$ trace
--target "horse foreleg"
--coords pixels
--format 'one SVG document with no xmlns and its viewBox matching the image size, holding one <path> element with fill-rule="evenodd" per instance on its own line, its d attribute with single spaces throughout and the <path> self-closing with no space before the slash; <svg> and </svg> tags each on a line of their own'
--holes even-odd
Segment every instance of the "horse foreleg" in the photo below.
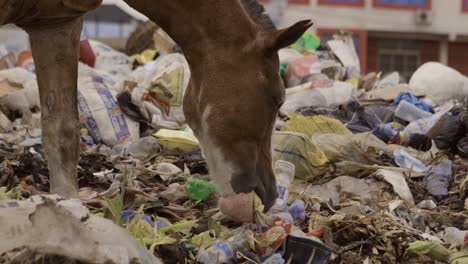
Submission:
<svg viewBox="0 0 468 264">
<path fill-rule="evenodd" d="M 66 198 L 78 197 L 77 164 L 79 157 L 79 121 L 77 103 L 77 82 L 80 34 L 83 20 L 79 18 L 64 24 L 44 28 L 26 29 L 30 35 L 31 44 L 36 70 L 40 96 L 42 129 L 42 139 L 44 148 L 48 161 L 50 188 L 51 193 L 58 194 Z"/>
</svg>

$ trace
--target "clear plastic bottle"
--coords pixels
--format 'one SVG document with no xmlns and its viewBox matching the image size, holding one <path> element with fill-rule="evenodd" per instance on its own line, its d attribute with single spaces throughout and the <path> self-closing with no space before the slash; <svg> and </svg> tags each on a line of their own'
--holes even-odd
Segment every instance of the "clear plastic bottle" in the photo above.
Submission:
<svg viewBox="0 0 468 264">
<path fill-rule="evenodd" d="M 404 120 L 408 122 L 412 122 L 423 118 L 427 118 L 432 116 L 432 113 L 423 110 L 414 105 L 404 100 L 399 103 L 399 104 L 395 111 L 395 116 Z"/>
<path fill-rule="evenodd" d="M 198 262 L 205 264 L 227 264 L 236 263 L 236 253 L 241 250 L 248 250 L 250 246 L 248 236 L 246 232 L 240 230 L 234 236 L 225 241 L 217 241 L 211 246 L 207 249 L 201 251 L 199 257 Z"/>
</svg>

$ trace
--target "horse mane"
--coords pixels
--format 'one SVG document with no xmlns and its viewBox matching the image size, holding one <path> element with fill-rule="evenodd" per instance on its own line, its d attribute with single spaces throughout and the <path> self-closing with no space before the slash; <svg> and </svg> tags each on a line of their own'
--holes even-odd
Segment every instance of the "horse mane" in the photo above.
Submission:
<svg viewBox="0 0 468 264">
<path fill-rule="evenodd" d="M 268 31 L 275 31 L 276 29 L 275 25 L 274 24 L 269 15 L 265 12 L 265 8 L 261 4 L 256 1 L 258 0 L 241 0 L 240 2 L 242 3 L 245 10 L 253 21 Z"/>
</svg>

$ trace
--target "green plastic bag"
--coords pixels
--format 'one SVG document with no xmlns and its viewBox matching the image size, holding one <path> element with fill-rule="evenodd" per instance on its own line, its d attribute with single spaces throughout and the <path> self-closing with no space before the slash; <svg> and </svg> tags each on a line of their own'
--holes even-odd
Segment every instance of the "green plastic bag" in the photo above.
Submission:
<svg viewBox="0 0 468 264">
<path fill-rule="evenodd" d="M 316 50 L 320 47 L 321 42 L 319 37 L 309 32 L 305 32 L 301 37 L 301 38 L 297 40 L 294 44 L 290 46 L 290 48 L 295 49 L 299 51 Z"/>
<path fill-rule="evenodd" d="M 216 190 L 216 187 L 212 184 L 208 182 L 202 180 L 196 179 L 192 179 L 187 183 L 186 187 L 186 191 L 187 195 L 189 198 L 197 203 L 203 202 L 207 200 Z"/>
<path fill-rule="evenodd" d="M 409 253 L 426 255 L 430 257 L 435 260 L 446 262 L 448 261 L 451 252 L 445 247 L 439 243 L 435 242 L 425 241 L 415 241 L 409 245 L 407 250 Z"/>
</svg>

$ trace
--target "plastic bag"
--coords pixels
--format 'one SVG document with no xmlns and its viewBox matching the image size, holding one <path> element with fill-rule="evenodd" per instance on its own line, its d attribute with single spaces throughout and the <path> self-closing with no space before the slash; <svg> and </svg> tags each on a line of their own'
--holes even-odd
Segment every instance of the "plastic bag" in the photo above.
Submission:
<svg viewBox="0 0 468 264">
<path fill-rule="evenodd" d="M 131 73 L 132 68 L 133 64 L 133 60 L 125 54 L 117 51 L 113 49 L 109 46 L 98 41 L 94 40 L 88 40 L 95 55 L 96 56 L 95 65 L 94 64 L 95 69 L 117 76 L 125 76 Z"/>
<path fill-rule="evenodd" d="M 277 132 L 273 134 L 274 157 L 274 161 L 281 160 L 289 161 L 294 164 L 296 172 L 296 178 L 304 180 L 311 180 L 320 175 L 330 170 L 329 161 L 323 152 L 313 144 L 305 134 L 294 132 Z"/>
<path fill-rule="evenodd" d="M 381 169 L 376 172 L 377 177 L 381 178 L 388 183 L 391 184 L 396 194 L 407 203 L 410 207 L 414 207 L 415 204 L 413 196 L 408 184 L 405 179 L 405 176 L 400 172 L 393 171 L 389 170 L 385 170 Z"/>
<path fill-rule="evenodd" d="M 286 73 L 286 81 L 287 87 L 292 87 L 301 84 L 303 79 L 307 76 L 311 74 L 319 74 L 321 71 L 321 67 L 320 62 L 317 55 L 311 55 L 307 56 L 301 57 L 294 59 L 292 59 L 289 63 Z"/>
<path fill-rule="evenodd" d="M 381 152 L 388 154 L 391 154 L 391 150 L 386 144 L 371 133 L 349 134 L 337 135 L 339 134 L 321 134 L 317 133 L 312 136 L 312 142 L 316 147 L 322 151 L 331 162 L 352 161 L 367 164 L 382 164 L 382 162 L 379 158 Z"/>
<path fill-rule="evenodd" d="M 365 107 L 364 108 L 359 114 L 360 119 L 367 124 L 370 128 L 374 128 L 383 124 L 389 123 L 393 121 L 394 119 L 394 115 L 395 107 L 391 106 L 375 104 L 374 105 L 370 105 Z"/>
<path fill-rule="evenodd" d="M 170 128 L 179 128 L 185 123 L 185 119 L 183 111 L 183 97 L 189 82 L 190 76 L 190 70 L 186 59 L 180 54 L 170 54 L 162 56 L 157 59 L 134 71 L 130 76 L 126 78 L 127 83 L 132 82 L 137 86 L 133 88 L 132 95 L 132 102 L 139 107 L 141 113 L 146 120 L 156 126 L 160 126 Z M 125 89 L 125 82 L 120 82 L 116 85 L 115 90 L 121 91 Z"/>
<path fill-rule="evenodd" d="M 193 150 L 199 148 L 199 144 L 197 138 L 191 132 L 171 130 L 165 129 L 161 129 L 154 135 L 159 141 L 160 145 L 167 149 Z"/>
<path fill-rule="evenodd" d="M 16 111 L 21 113 L 26 119 L 31 118 L 32 114 L 31 109 L 35 108 L 40 109 L 39 92 L 35 75 L 22 68 L 12 68 L 6 70 L 0 71 L 0 107 L 5 114 Z"/>
<path fill-rule="evenodd" d="M 320 46 L 321 42 L 320 38 L 316 35 L 309 32 L 305 32 L 294 44 L 290 46 L 293 49 L 298 50 L 302 52 L 307 52 L 312 50 L 316 50 Z"/>
<path fill-rule="evenodd" d="M 0 70 L 8 69 L 10 68 L 14 68 L 14 67 L 16 63 L 16 58 L 14 54 L 12 53 L 5 54 L 5 55 L 0 52 Z M 2 48 L 0 45 L 0 49 Z"/>
<path fill-rule="evenodd" d="M 442 104 L 451 99 L 462 99 L 468 96 L 468 82 L 466 77 L 454 69 L 437 62 L 428 62 L 419 67 L 410 79 L 409 85 L 415 90 L 424 94 L 437 104 Z"/>
<path fill-rule="evenodd" d="M 328 106 L 336 104 L 341 104 L 351 100 L 356 90 L 352 84 L 343 82 L 328 80 L 318 80 L 314 82 L 309 82 L 292 88 L 286 89 L 286 100 L 280 111 L 287 113 L 296 111 L 298 108 L 308 106 Z"/>
<path fill-rule="evenodd" d="M 339 59 L 346 68 L 348 73 L 352 77 L 359 77 L 361 69 L 360 68 L 360 63 L 359 58 L 357 54 L 353 39 L 351 34 L 335 34 L 333 40 L 328 41 L 327 44 L 333 52 Z"/>
<path fill-rule="evenodd" d="M 96 143 L 103 143 L 111 147 L 117 144 L 123 144 L 131 142 L 139 138 L 139 124 L 123 114 L 116 100 L 116 93 L 109 88 L 113 83 L 114 80 L 108 76 L 102 75 L 93 69 L 83 64 L 80 64 L 80 72 L 78 80 L 78 105 L 80 121 L 88 130 L 90 135 Z"/>
<path fill-rule="evenodd" d="M 29 199 L 24 201 L 14 200 L 8 200 L 0 201 L 0 236 L 3 240 L 0 244 L 0 255 L 4 254 L 18 248 L 25 248 L 41 255 L 58 256 L 64 257 L 60 263 L 75 263 L 79 262 L 88 263 L 163 263 L 133 238 L 126 230 L 107 219 L 95 215 L 82 205 L 80 199 L 72 199 L 66 200 L 56 195 L 39 196 L 33 196 Z M 73 246 L 63 241 L 72 241 Z"/>
<path fill-rule="evenodd" d="M 396 98 L 395 99 L 393 104 L 396 105 L 398 105 L 402 100 L 409 102 L 414 105 L 423 110 L 429 112 L 434 113 L 434 109 L 428 104 L 422 100 L 417 97 L 413 94 L 409 92 L 405 92 L 401 94 Z"/>
<path fill-rule="evenodd" d="M 438 148 L 443 150 L 450 149 L 454 147 L 461 136 L 462 131 L 461 130 L 461 122 L 458 116 L 454 116 L 447 114 L 441 117 L 432 127 L 426 134 L 430 138 L 433 140 Z"/>
<path fill-rule="evenodd" d="M 286 122 L 281 131 L 293 131 L 305 134 L 309 138 L 316 133 L 332 133 L 342 135 L 349 135 L 353 133 L 348 129 L 337 119 L 324 116 L 320 115 L 314 116 L 304 116 L 297 114 L 292 113 L 289 114 L 290 120 Z"/>
</svg>

